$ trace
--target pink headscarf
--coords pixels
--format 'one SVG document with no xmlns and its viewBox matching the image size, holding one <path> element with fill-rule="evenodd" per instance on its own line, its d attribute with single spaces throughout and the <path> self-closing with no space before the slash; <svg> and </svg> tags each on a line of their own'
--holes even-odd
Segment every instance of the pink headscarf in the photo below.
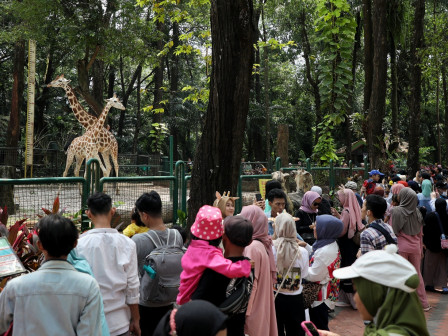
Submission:
<svg viewBox="0 0 448 336">
<path fill-rule="evenodd" d="M 360 231 L 365 227 L 362 223 L 361 214 L 361 210 L 358 202 L 356 196 L 352 190 L 348 189 L 343 189 L 338 191 L 338 196 L 341 204 L 346 211 L 342 211 L 341 218 L 340 218 L 344 225 L 344 228 L 342 234 L 343 236 L 348 230 L 348 239 L 352 239 L 356 231 Z"/>
<path fill-rule="evenodd" d="M 268 219 L 261 208 L 255 205 L 248 206 L 244 206 L 241 211 L 240 215 L 244 217 L 252 223 L 253 227 L 253 240 L 257 240 L 261 242 L 264 246 L 268 255 L 270 263 L 270 270 L 272 275 L 275 280 L 276 278 L 276 265 L 272 250 L 272 240 L 268 233 Z"/>
<path fill-rule="evenodd" d="M 391 190 L 392 194 L 394 195 L 398 195 L 400 191 L 404 188 L 406 187 L 402 184 L 393 184 Z"/>
<path fill-rule="evenodd" d="M 318 212 L 317 208 L 316 210 L 311 209 L 311 206 L 316 199 L 321 197 L 317 192 L 311 191 L 309 191 L 304 194 L 301 205 L 300 210 L 302 210 L 307 213 L 313 214 Z"/>
</svg>

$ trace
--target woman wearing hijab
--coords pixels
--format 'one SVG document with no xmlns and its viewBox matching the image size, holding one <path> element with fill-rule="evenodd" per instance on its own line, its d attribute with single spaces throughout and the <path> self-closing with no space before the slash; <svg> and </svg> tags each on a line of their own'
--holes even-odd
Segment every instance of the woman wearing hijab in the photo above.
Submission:
<svg viewBox="0 0 448 336">
<path fill-rule="evenodd" d="M 183 305 L 178 309 L 169 310 L 160 321 L 153 335 L 156 336 L 168 336 L 172 335 L 183 336 L 222 336 L 226 335 L 226 322 L 227 316 L 221 312 L 218 308 L 208 301 L 200 300 L 194 300 Z"/>
<path fill-rule="evenodd" d="M 397 204 L 398 206 L 398 202 L 394 202 L 398 199 L 398 195 L 400 191 L 404 188 L 405 188 L 404 185 L 400 184 L 393 184 L 391 188 L 390 199 L 390 203 L 388 198 L 387 202 L 388 200 L 388 208 L 385 214 L 385 217 L 384 222 L 390 224 L 388 225 L 392 226 L 392 221 L 391 217 L 390 212 Z"/>
<path fill-rule="evenodd" d="M 309 191 L 304 194 L 302 201 L 301 206 L 297 212 L 295 213 L 295 217 L 299 218 L 296 222 L 296 229 L 298 234 L 303 237 L 304 241 L 310 245 L 312 245 L 315 240 L 314 236 L 313 231 L 315 224 L 317 213 L 322 200 L 321 196 L 315 191 Z"/>
<path fill-rule="evenodd" d="M 305 248 L 299 246 L 296 237 L 297 233 L 293 217 L 287 213 L 283 213 L 277 216 L 275 223 L 275 232 L 277 239 L 274 241 L 272 250 L 276 261 L 277 275 L 277 280 L 274 286 L 274 292 L 276 292 L 275 303 L 275 307 L 277 322 L 278 336 L 289 336 L 304 335 L 304 331 L 301 326 L 301 322 L 305 320 L 305 313 L 302 292 L 303 288 L 302 283 L 302 278 L 308 275 L 309 254 Z"/>
<path fill-rule="evenodd" d="M 268 234 L 268 219 L 262 210 L 257 205 L 244 206 L 240 214 L 251 222 L 253 226 L 253 241 L 249 246 L 245 248 L 244 255 L 254 262 L 254 282 L 246 313 L 245 333 L 249 335 L 266 336 L 277 336 L 277 324 L 275 312 L 274 297 L 272 289 L 276 279 L 276 266 L 274 256 L 272 250 L 272 241 Z"/>
<path fill-rule="evenodd" d="M 338 240 L 341 256 L 341 267 L 346 267 L 352 265 L 355 260 L 359 247 L 352 239 L 357 232 L 361 232 L 364 228 L 361 217 L 361 211 L 355 195 L 351 189 L 340 189 L 337 193 L 340 203 L 343 207 L 342 213 L 340 214 L 333 208 L 333 215 L 341 220 L 344 225 L 344 228 L 341 235 Z M 350 279 L 340 282 L 340 289 L 338 306 L 351 306 L 356 310 L 356 305 L 353 299 L 354 292 L 353 285 Z"/>
<path fill-rule="evenodd" d="M 334 276 L 340 279 L 353 279 L 357 292 L 355 296 L 361 317 L 366 325 L 363 336 L 375 336 L 388 335 L 407 336 L 411 335 L 420 336 L 429 336 L 424 314 L 415 291 L 419 283 L 418 276 L 413 265 L 397 254 L 397 245 L 388 245 L 385 250 L 372 251 L 363 255 L 350 267 L 342 268 L 335 271 Z M 338 336 L 337 334 L 319 331 L 320 336 Z"/>
<path fill-rule="evenodd" d="M 317 299 L 312 305 L 310 309 L 310 319 L 319 329 L 328 330 L 328 308 L 334 309 L 338 294 L 339 281 L 333 278 L 333 271 L 340 267 L 340 258 L 339 247 L 336 241 L 343 231 L 343 225 L 342 221 L 330 215 L 323 215 L 317 217 L 314 233 L 316 240 L 312 247 L 312 256 L 310 261 L 310 265 L 306 279 L 311 282 L 319 282 L 322 286 Z M 310 246 L 307 244 L 307 250 L 310 251 Z"/>
<path fill-rule="evenodd" d="M 445 199 L 439 198 L 435 202 L 435 207 L 436 211 L 428 214 L 425 218 L 425 225 L 423 229 L 423 242 L 426 248 L 424 264 L 423 277 L 427 290 L 434 291 L 443 294 L 448 294 L 446 264 L 447 250 L 442 250 L 441 245 L 441 238 L 442 232 L 440 226 L 442 226 L 444 234 L 448 234 L 448 216 L 446 210 L 447 203 Z"/>
<path fill-rule="evenodd" d="M 417 195 L 418 197 L 418 202 L 419 200 L 418 206 L 427 208 L 426 209 L 428 214 L 429 213 L 433 211 L 432 210 L 430 204 L 431 199 L 430 195 L 432 191 L 432 184 L 430 180 L 425 178 L 422 182 L 422 187 L 421 185 L 422 192 Z"/>
<path fill-rule="evenodd" d="M 401 190 L 398 196 L 400 204 L 391 210 L 392 224 L 393 229 L 398 241 L 398 248 L 400 255 L 414 265 L 420 280 L 420 283 L 417 292 L 423 307 L 426 312 L 432 308 L 428 303 L 423 280 L 420 269 L 421 267 L 421 260 L 423 251 L 422 232 L 424 222 L 421 213 L 417 208 L 418 202 L 417 194 L 410 188 L 406 187 Z"/>
</svg>

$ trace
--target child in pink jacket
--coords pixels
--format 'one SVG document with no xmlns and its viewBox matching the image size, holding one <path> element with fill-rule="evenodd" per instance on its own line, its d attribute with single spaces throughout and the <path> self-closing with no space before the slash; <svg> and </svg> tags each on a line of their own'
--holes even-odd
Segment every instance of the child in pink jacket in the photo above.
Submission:
<svg viewBox="0 0 448 336">
<path fill-rule="evenodd" d="M 251 270 L 251 263 L 247 260 L 238 261 L 234 263 L 224 257 L 222 251 L 218 246 L 221 240 L 223 233 L 222 215 L 220 209 L 206 205 L 199 210 L 194 223 L 191 228 L 192 240 L 185 254 L 182 259 L 182 266 L 183 270 L 180 276 L 180 282 L 179 293 L 177 297 L 177 303 L 181 305 L 189 301 L 197 287 L 200 279 L 205 269 L 209 268 L 229 278 L 248 277 Z"/>
</svg>

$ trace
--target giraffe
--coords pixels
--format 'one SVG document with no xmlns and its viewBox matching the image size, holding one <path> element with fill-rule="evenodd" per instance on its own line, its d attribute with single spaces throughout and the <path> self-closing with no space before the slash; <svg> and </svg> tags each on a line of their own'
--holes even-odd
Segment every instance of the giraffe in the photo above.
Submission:
<svg viewBox="0 0 448 336">
<path fill-rule="evenodd" d="M 76 157 L 76 164 L 74 172 L 74 176 L 78 177 L 80 168 L 84 159 L 87 161 L 92 158 L 98 159 L 102 172 L 105 177 L 109 176 L 109 170 L 104 167 L 99 157 L 99 150 L 101 147 L 100 139 L 98 138 L 108 113 L 111 107 L 113 107 L 124 110 L 125 108 L 121 103 L 115 94 L 112 98 L 106 100 L 107 103 L 95 124 L 87 130 L 85 134 L 74 139 L 67 150 L 67 158 L 65 170 L 62 177 L 66 177 L 74 158 Z M 117 192 L 118 194 L 118 187 Z"/>
<path fill-rule="evenodd" d="M 69 85 L 70 81 L 63 76 L 63 73 L 47 85 L 47 87 L 60 87 L 64 89 L 66 93 L 70 106 L 75 116 L 80 123 L 87 131 L 91 128 L 94 127 L 98 119 L 87 112 L 79 102 L 72 87 Z M 118 177 L 119 166 L 118 165 L 118 144 L 113 134 L 101 125 L 98 137 L 99 146 L 98 151 L 101 153 L 109 175 L 112 168 L 109 157 L 111 157 L 114 165 L 116 176 Z M 76 156 L 76 152 L 71 154 L 67 151 L 68 156 L 72 155 L 72 159 L 71 162 L 73 162 L 73 157 Z M 78 164 L 80 169 L 82 161 Z M 76 162 L 78 163 L 78 158 Z"/>
</svg>

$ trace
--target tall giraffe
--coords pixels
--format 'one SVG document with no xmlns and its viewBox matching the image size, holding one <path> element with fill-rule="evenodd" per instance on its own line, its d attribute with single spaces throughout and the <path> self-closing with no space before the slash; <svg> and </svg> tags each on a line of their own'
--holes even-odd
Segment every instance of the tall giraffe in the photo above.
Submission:
<svg viewBox="0 0 448 336">
<path fill-rule="evenodd" d="M 115 95 L 111 98 L 106 100 L 107 103 L 95 124 L 87 130 L 85 134 L 74 139 L 70 145 L 68 151 L 65 171 L 62 176 L 66 177 L 74 158 L 76 157 L 76 165 L 74 175 L 78 178 L 80 168 L 84 159 L 87 161 L 92 158 L 98 159 L 102 171 L 105 177 L 109 176 L 109 171 L 103 165 L 98 155 L 101 145 L 99 136 L 110 108 L 113 107 L 124 110 L 125 108 Z"/>
<path fill-rule="evenodd" d="M 63 74 L 62 74 L 46 86 L 51 87 L 60 87 L 65 90 L 69 103 L 75 116 L 80 123 L 87 131 L 91 128 L 94 127 L 98 119 L 94 116 L 90 115 L 79 102 L 72 87 L 69 84 L 70 80 L 66 79 Z M 109 175 L 112 168 L 109 157 L 111 155 L 114 166 L 116 175 L 118 177 L 119 166 L 118 165 L 118 144 L 113 134 L 101 125 L 98 137 L 99 146 L 98 151 L 101 153 Z M 72 154 L 72 158 L 71 162 L 73 162 L 73 157 L 77 155 L 75 153 L 69 154 L 70 146 L 67 152 L 68 157 Z M 82 160 L 79 164 L 78 174 L 82 162 Z M 76 163 L 78 166 L 78 157 Z"/>
</svg>

